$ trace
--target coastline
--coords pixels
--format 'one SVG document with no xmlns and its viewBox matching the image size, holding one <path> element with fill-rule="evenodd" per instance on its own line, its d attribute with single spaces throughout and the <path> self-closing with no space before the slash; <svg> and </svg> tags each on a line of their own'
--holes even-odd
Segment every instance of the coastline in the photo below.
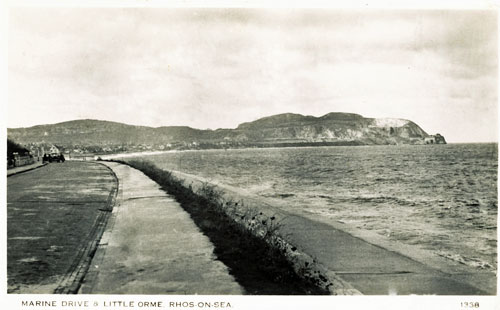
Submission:
<svg viewBox="0 0 500 310">
<path fill-rule="evenodd" d="M 99 157 L 103 160 L 112 160 L 121 158 L 125 158 L 147 156 L 151 156 L 172 153 L 206 152 L 252 150 L 259 151 L 263 149 L 275 150 L 276 149 L 303 149 L 341 147 L 355 147 L 359 148 L 368 147 L 438 147 L 444 147 L 454 145 L 494 144 L 498 145 L 498 142 L 449 142 L 446 144 L 437 144 L 433 145 L 419 144 L 376 144 L 368 145 L 370 144 L 358 145 L 337 145 L 333 146 L 323 145 L 309 146 L 311 145 L 298 146 L 276 147 L 277 146 L 267 147 L 258 147 L 224 148 L 191 149 L 180 149 L 148 151 L 125 153 L 101 154 L 97 154 L 93 155 L 95 159 Z"/>
</svg>

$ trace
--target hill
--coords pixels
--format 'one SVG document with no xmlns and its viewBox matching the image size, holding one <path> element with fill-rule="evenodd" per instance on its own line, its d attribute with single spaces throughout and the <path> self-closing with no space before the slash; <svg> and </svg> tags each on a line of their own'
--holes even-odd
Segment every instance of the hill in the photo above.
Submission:
<svg viewBox="0 0 500 310">
<path fill-rule="evenodd" d="M 354 142 L 358 144 L 419 144 L 429 135 L 417 125 L 409 120 L 384 118 L 380 119 L 366 118 L 360 115 L 348 113 L 329 113 L 320 117 L 306 116 L 288 113 L 271 116 L 259 119 L 253 122 L 242 124 L 235 130 L 251 141 L 263 141 L 316 142 Z"/>
<path fill-rule="evenodd" d="M 254 121 L 240 124 L 236 129 L 201 130 L 185 126 L 167 126 L 154 128 L 145 126 L 135 126 L 114 122 L 88 119 L 71 121 L 47 125 L 40 125 L 27 128 L 16 128 L 8 129 L 8 137 L 25 145 L 32 144 L 54 144 L 64 148 L 98 146 L 102 148 L 115 148 L 119 146 L 126 149 L 136 149 L 138 145 L 147 148 L 220 147 L 269 146 L 304 145 L 367 145 L 390 144 L 423 144 L 428 134 L 412 121 L 401 119 L 379 118 L 366 118 L 358 114 L 344 113 L 329 113 L 320 117 L 288 113 L 261 118 Z"/>
</svg>

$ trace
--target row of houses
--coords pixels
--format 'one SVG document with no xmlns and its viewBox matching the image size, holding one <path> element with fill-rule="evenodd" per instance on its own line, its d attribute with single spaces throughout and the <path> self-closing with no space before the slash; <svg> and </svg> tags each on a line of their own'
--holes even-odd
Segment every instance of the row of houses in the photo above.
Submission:
<svg viewBox="0 0 500 310">
<path fill-rule="evenodd" d="M 28 145 L 27 148 L 30 152 L 31 155 L 35 157 L 41 157 L 46 154 L 51 155 L 59 155 L 61 152 L 59 148 L 57 146 L 53 145 L 44 146 L 44 145 L 38 146 L 40 145 Z"/>
</svg>

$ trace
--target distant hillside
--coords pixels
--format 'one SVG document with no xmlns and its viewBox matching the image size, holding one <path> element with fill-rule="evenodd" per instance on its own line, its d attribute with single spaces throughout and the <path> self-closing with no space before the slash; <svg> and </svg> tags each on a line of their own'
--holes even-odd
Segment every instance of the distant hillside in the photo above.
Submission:
<svg viewBox="0 0 500 310">
<path fill-rule="evenodd" d="M 423 144 L 424 138 L 430 136 L 416 124 L 410 120 L 384 118 L 380 119 L 366 118 L 358 114 L 342 113 L 329 113 L 321 117 L 307 116 L 296 114 L 287 113 L 262 118 L 254 121 L 241 124 L 235 129 L 200 130 L 184 126 L 151 127 L 130 125 L 114 122 L 95 120 L 76 120 L 55 124 L 34 126 L 27 128 L 18 128 L 8 129 L 8 137 L 23 144 L 49 143 L 65 147 L 97 145 L 105 146 L 128 145 L 183 145 L 194 144 L 251 146 L 282 145 L 290 144 L 297 145 L 331 145 L 354 144 L 358 145 L 393 144 Z"/>
<path fill-rule="evenodd" d="M 113 122 L 87 119 L 85 120 L 77 120 L 48 125 L 41 125 L 25 128 L 8 129 L 8 136 L 23 143 L 29 143 L 42 142 L 63 145 L 73 144 L 74 145 L 107 145 L 130 144 L 149 144 L 166 143 L 170 141 L 179 141 L 188 140 L 199 137 L 201 130 L 185 127 L 165 127 L 155 128 L 143 126 L 136 126 Z"/>
</svg>

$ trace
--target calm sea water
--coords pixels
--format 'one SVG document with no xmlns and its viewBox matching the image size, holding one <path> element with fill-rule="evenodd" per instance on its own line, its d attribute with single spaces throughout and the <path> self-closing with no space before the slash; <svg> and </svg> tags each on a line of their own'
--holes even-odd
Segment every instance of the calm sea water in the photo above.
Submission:
<svg viewBox="0 0 500 310">
<path fill-rule="evenodd" d="M 319 215 L 328 221 L 339 221 L 360 229 L 370 230 L 390 240 L 418 246 L 432 251 L 441 256 L 481 269 L 496 271 L 497 191 L 497 144 L 449 144 L 432 146 L 373 146 L 257 149 L 191 151 L 148 156 L 159 167 L 201 176 L 229 185 L 241 188 L 255 195 L 282 199 L 287 202 L 281 206 L 292 212 Z"/>
</svg>

